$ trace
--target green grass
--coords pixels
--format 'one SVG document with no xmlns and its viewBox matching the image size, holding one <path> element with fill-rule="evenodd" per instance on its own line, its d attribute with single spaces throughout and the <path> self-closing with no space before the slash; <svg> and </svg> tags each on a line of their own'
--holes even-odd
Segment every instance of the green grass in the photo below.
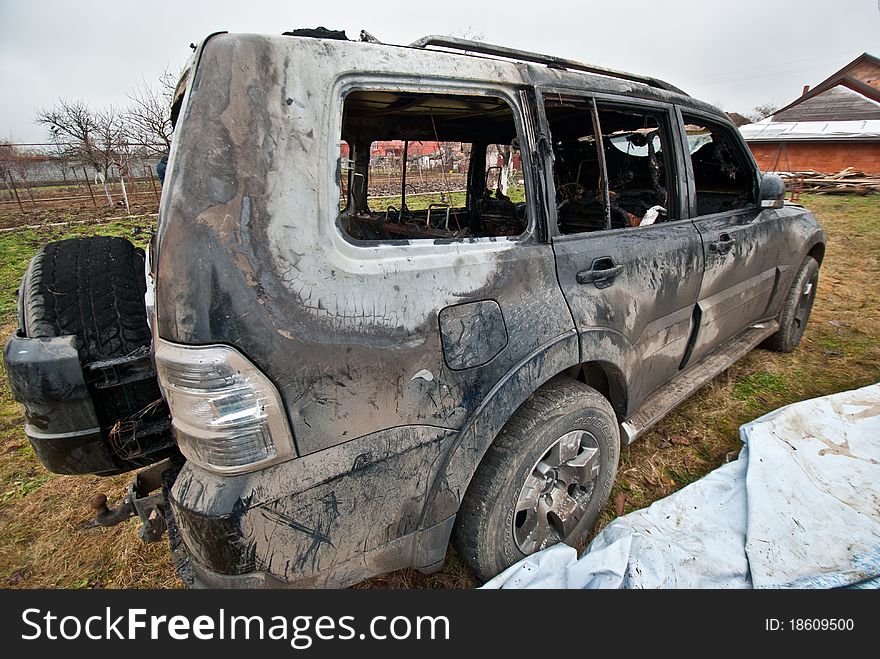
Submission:
<svg viewBox="0 0 880 659">
<path fill-rule="evenodd" d="M 465 207 L 466 201 L 466 193 L 462 192 L 440 193 L 434 193 L 407 194 L 406 201 L 409 210 L 414 211 L 427 210 L 430 204 L 449 203 L 453 209 Z M 400 210 L 400 195 L 388 198 L 369 198 L 368 203 L 372 212 L 385 212 L 389 206 Z M 432 212 L 445 213 L 444 209 L 438 209 Z"/>
<path fill-rule="evenodd" d="M 762 395 L 770 392 L 778 394 L 784 393 L 789 387 L 786 378 L 783 376 L 765 371 L 761 371 L 741 377 L 734 386 L 733 395 L 735 399 L 742 400 L 748 400 L 756 396 Z"/>
<path fill-rule="evenodd" d="M 466 204 L 466 192 L 458 192 L 444 193 L 438 192 L 420 193 L 416 194 L 408 193 L 406 198 L 407 206 L 412 211 L 428 209 L 430 203 L 444 203 L 442 199 L 446 199 L 453 209 L 463 209 Z M 390 205 L 399 210 L 400 206 L 400 195 L 388 198 L 369 198 L 368 203 L 372 212 L 385 212 Z M 520 203 L 525 201 L 525 188 L 521 186 L 511 186 L 508 191 L 508 196 L 513 203 Z M 443 212 L 443 208 L 436 211 Z"/>
<path fill-rule="evenodd" d="M 15 498 L 22 498 L 41 487 L 46 481 L 49 475 L 45 474 L 40 474 L 35 476 L 13 479 L 11 483 L 12 487 L 4 492 L 0 493 L 0 503 L 8 501 Z"/>
<path fill-rule="evenodd" d="M 148 217 L 135 220 L 107 222 L 100 224 L 85 224 L 37 229 L 19 229 L 11 231 L 0 232 L 0 307 L 0 320 L 8 319 L 15 312 L 18 286 L 31 258 L 40 247 L 48 242 L 74 237 L 94 235 L 108 235 L 124 237 L 143 247 L 148 242 L 153 223 Z"/>
</svg>

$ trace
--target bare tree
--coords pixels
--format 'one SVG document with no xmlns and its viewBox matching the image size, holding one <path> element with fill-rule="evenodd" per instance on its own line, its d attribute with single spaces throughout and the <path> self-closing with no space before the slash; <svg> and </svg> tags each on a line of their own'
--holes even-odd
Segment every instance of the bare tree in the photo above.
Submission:
<svg viewBox="0 0 880 659">
<path fill-rule="evenodd" d="M 67 145 L 70 157 L 75 157 L 91 166 L 102 183 L 109 206 L 113 204 L 107 183 L 110 167 L 115 164 L 116 153 L 124 140 L 126 129 L 123 114 L 113 106 L 96 111 L 81 101 L 69 101 L 61 98 L 52 110 L 42 110 L 38 113 L 36 122 L 48 128 L 52 142 L 57 145 Z"/>
<path fill-rule="evenodd" d="M 134 161 L 140 150 L 138 146 L 133 144 L 124 135 L 118 140 L 114 153 L 114 162 L 119 172 L 119 176 L 122 194 L 127 213 L 131 213 L 131 210 L 125 180 L 127 178 L 135 191 L 134 183 L 133 168 Z"/>
<path fill-rule="evenodd" d="M 10 199 L 15 200 L 17 199 L 11 186 L 12 180 L 12 173 L 14 168 L 15 152 L 15 146 L 7 141 L 4 141 L 0 143 L 0 177 L 3 181 L 4 185 L 9 193 Z"/>
<path fill-rule="evenodd" d="M 68 168 L 73 172 L 72 162 L 70 150 L 67 145 L 54 142 L 50 150 L 51 157 L 61 173 L 63 182 L 67 184 Z"/>
<path fill-rule="evenodd" d="M 16 176 L 26 189 L 33 205 L 36 206 L 29 181 L 32 165 L 39 160 L 38 155 L 32 151 L 23 149 L 7 141 L 2 141 L 0 145 L 0 178 L 3 182 L 12 199 L 18 199 L 14 193 Z"/>
<path fill-rule="evenodd" d="M 36 205 L 29 180 L 32 165 L 37 161 L 37 155 L 31 151 L 18 147 L 13 146 L 11 156 L 11 170 L 18 178 L 24 186 L 27 192 L 33 206 L 36 207 Z"/>
<path fill-rule="evenodd" d="M 467 27 L 453 31 L 452 36 L 456 36 L 463 39 L 480 42 L 485 41 L 485 33 L 475 30 L 472 26 L 468 25 Z"/>
<path fill-rule="evenodd" d="M 126 120 L 130 131 L 129 141 L 134 144 L 142 145 L 147 153 L 154 156 L 161 155 L 168 152 L 170 148 L 173 129 L 170 117 L 171 106 L 178 76 L 166 70 L 155 85 L 147 84 L 144 80 L 129 96 L 130 104 L 125 113 Z"/>
<path fill-rule="evenodd" d="M 752 122 L 758 122 L 774 114 L 778 108 L 776 105 L 768 102 L 756 106 L 750 114 L 746 115 Z"/>
</svg>

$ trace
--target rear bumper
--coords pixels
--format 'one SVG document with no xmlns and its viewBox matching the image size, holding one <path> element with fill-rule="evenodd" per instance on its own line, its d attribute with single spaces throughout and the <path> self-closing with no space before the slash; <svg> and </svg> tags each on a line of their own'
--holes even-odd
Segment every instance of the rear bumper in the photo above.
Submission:
<svg viewBox="0 0 880 659">
<path fill-rule="evenodd" d="M 100 427 L 90 393 L 85 382 L 74 337 L 26 338 L 17 333 L 10 338 L 4 349 L 4 362 L 13 397 L 24 406 L 25 432 L 41 462 L 51 471 L 62 474 L 103 474 L 118 473 L 120 469 L 110 452 Z"/>
<path fill-rule="evenodd" d="M 426 572 L 442 566 L 455 515 L 424 529 L 421 525 L 428 484 L 432 482 L 439 455 L 455 432 L 433 427 L 409 427 L 391 429 L 247 474 L 220 477 L 188 462 L 177 477 L 169 496 L 175 527 L 186 549 L 197 587 L 344 587 L 375 575 L 411 566 Z"/>
<path fill-rule="evenodd" d="M 348 586 L 373 576 L 412 566 L 425 574 L 442 568 L 448 542 L 455 520 L 453 516 L 439 524 L 424 531 L 414 533 L 380 547 L 358 555 L 341 564 L 334 565 L 320 573 L 303 573 L 289 582 L 276 575 L 265 571 L 256 571 L 233 575 L 218 573 L 202 565 L 190 557 L 190 566 L 193 578 L 192 588 L 211 589 L 215 588 L 232 589 L 339 588 Z M 429 565 L 413 565 L 413 552 L 415 547 L 429 548 L 429 553 L 440 558 Z"/>
</svg>

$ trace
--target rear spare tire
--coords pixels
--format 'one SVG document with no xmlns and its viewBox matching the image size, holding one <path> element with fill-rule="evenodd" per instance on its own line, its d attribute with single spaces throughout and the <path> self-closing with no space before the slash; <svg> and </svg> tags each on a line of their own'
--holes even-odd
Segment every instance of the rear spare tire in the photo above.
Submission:
<svg viewBox="0 0 880 659">
<path fill-rule="evenodd" d="M 146 317 L 144 298 L 146 288 L 143 253 L 122 237 L 98 236 L 63 240 L 47 244 L 34 256 L 23 278 L 19 294 L 19 320 L 23 334 L 29 338 L 45 338 L 72 335 L 76 337 L 80 362 L 100 426 L 115 462 L 115 468 L 101 473 L 119 473 L 150 464 L 177 451 L 169 430 L 169 416 L 149 360 L 150 332 Z M 143 357 L 137 369 L 128 369 L 116 384 L 97 372 L 99 363 L 123 357 Z"/>
</svg>

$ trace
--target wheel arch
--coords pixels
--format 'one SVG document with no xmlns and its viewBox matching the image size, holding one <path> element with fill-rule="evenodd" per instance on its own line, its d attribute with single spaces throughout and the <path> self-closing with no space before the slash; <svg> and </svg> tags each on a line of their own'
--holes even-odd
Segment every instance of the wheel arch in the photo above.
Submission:
<svg viewBox="0 0 880 659">
<path fill-rule="evenodd" d="M 806 254 L 816 260 L 819 266 L 821 267 L 824 257 L 826 249 L 825 243 L 821 241 L 817 241 L 811 246 Z"/>
<path fill-rule="evenodd" d="M 620 367 L 612 362 L 604 360 L 594 360 L 582 363 L 568 370 L 567 374 L 599 391 L 611 404 L 619 420 L 625 418 L 628 407 L 628 394 L 625 375 Z"/>
<path fill-rule="evenodd" d="M 616 364 L 603 360 L 580 361 L 578 334 L 572 331 L 539 348 L 512 370 L 492 391 L 475 414 L 469 419 L 443 457 L 443 461 L 428 486 L 420 527 L 428 528 L 456 514 L 463 498 L 486 452 L 508 420 L 533 392 L 558 375 L 566 374 L 595 388 L 608 399 L 620 420 L 627 407 L 627 388 L 623 370 Z"/>
</svg>

